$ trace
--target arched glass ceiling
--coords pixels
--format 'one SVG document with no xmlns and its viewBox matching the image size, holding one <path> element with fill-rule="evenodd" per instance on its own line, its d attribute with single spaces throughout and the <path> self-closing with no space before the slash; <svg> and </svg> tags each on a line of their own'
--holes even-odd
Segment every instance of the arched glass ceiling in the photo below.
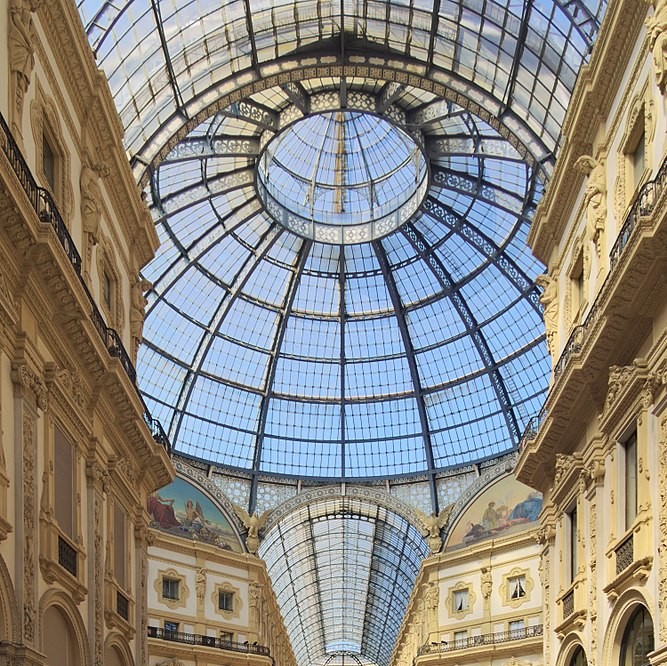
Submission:
<svg viewBox="0 0 667 666">
<path fill-rule="evenodd" d="M 280 134 L 278 117 L 303 115 L 280 87 L 215 115 L 178 144 L 155 172 L 151 190 L 152 207 L 162 245 L 144 275 L 153 283 L 138 366 L 144 392 L 152 410 L 166 425 L 176 450 L 214 462 L 267 474 L 343 479 L 427 473 L 497 455 L 515 446 L 523 426 L 543 401 L 549 371 L 535 276 L 541 269 L 526 250 L 525 239 L 541 185 L 535 172 L 497 131 L 465 110 L 404 85 L 385 110 L 396 123 L 419 124 L 432 178 L 423 205 L 394 233 L 378 240 L 346 245 L 317 242 L 289 230 L 267 213 L 256 196 L 253 166 L 267 132 Z M 370 80 L 348 80 L 348 105 L 382 104 L 387 87 Z M 340 105 L 339 89 L 329 96 L 331 82 L 318 80 L 303 89 L 303 97 L 314 108 Z"/>
<path fill-rule="evenodd" d="M 296 510 L 267 532 L 260 547 L 259 555 L 265 560 L 297 662 L 301 666 L 387 666 L 422 559 L 428 554 L 428 548 L 418 531 L 404 518 L 390 510 L 357 498 L 339 497 L 313 502 Z"/>
<path fill-rule="evenodd" d="M 606 4 L 605 0 L 532 0 L 501 2 L 490 0 L 402 0 L 398 2 L 370 0 L 335 3 L 321 0 L 232 0 L 222 3 L 210 0 L 76 0 L 98 63 L 108 77 L 126 133 L 126 143 L 138 177 L 144 176 L 146 165 L 156 163 L 165 144 L 177 134 L 181 139 L 189 129 L 211 115 L 222 99 L 224 107 L 237 100 L 234 90 L 255 85 L 281 72 L 292 71 L 291 79 L 301 78 L 301 68 L 334 63 L 388 68 L 423 79 L 423 86 L 432 90 L 434 83 L 455 91 L 497 118 L 509 130 L 519 135 L 537 160 L 550 160 L 556 150 L 565 109 L 579 68 L 589 53 Z"/>
</svg>

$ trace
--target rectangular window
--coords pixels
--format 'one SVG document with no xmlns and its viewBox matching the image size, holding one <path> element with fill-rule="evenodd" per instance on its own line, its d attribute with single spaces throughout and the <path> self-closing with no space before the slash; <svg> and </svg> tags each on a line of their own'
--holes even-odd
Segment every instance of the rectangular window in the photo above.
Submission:
<svg viewBox="0 0 667 666">
<path fill-rule="evenodd" d="M 164 620 L 164 632 L 166 635 L 178 633 L 179 623 Z"/>
<path fill-rule="evenodd" d="M 454 605 L 454 611 L 461 611 L 468 610 L 469 604 L 469 592 L 467 588 L 460 590 L 455 590 L 453 595 Z"/>
<path fill-rule="evenodd" d="M 623 446 L 624 450 L 625 464 L 625 529 L 629 530 L 637 514 L 637 505 L 638 501 L 637 494 L 637 471 L 638 467 L 637 454 L 637 438 L 635 431 L 627 440 Z"/>
<path fill-rule="evenodd" d="M 73 446 L 62 431 L 56 426 L 54 437 L 54 503 L 55 517 L 62 532 L 71 539 L 75 539 L 75 525 L 74 476 L 74 455 Z"/>
<path fill-rule="evenodd" d="M 233 641 L 234 634 L 232 632 L 226 631 L 221 631 L 220 634 L 220 641 L 226 643 L 232 643 Z"/>
<path fill-rule="evenodd" d="M 455 645 L 460 647 L 464 645 L 467 641 L 468 633 L 467 635 L 467 630 L 463 630 L 459 631 L 455 631 L 453 635 Z"/>
<path fill-rule="evenodd" d="M 523 635 L 525 631 L 525 621 L 522 619 L 518 620 L 514 620 L 509 622 L 509 630 L 512 637 L 519 637 Z"/>
<path fill-rule="evenodd" d="M 45 134 L 43 135 L 42 152 L 42 161 L 43 173 L 52 192 L 55 191 L 56 175 L 56 160 L 54 151 Z"/>
<path fill-rule="evenodd" d="M 576 576 L 578 568 L 578 550 L 577 546 L 578 536 L 578 520 L 576 504 L 567 515 L 568 517 L 568 532 L 570 572 L 570 582 L 572 583 Z"/>
<path fill-rule="evenodd" d="M 633 183 L 635 190 L 639 185 L 642 177 L 644 173 L 646 164 L 645 153 L 645 134 L 642 130 L 642 132 L 638 139 L 635 149 L 631 155 L 631 159 L 633 174 Z"/>
<path fill-rule="evenodd" d="M 112 281 L 108 273 L 104 271 L 102 279 L 102 292 L 103 302 L 107 309 L 107 310 L 112 311 Z"/>
<path fill-rule="evenodd" d="M 511 600 L 514 600 L 522 598 L 526 596 L 526 579 L 524 574 L 519 576 L 515 576 L 508 579 L 509 596 Z"/>
<path fill-rule="evenodd" d="M 234 611 L 234 593 L 226 591 L 219 591 L 218 597 L 219 605 L 219 610 L 230 611 Z"/>
<path fill-rule="evenodd" d="M 165 599 L 175 600 L 179 600 L 180 580 L 167 578 L 165 577 L 162 581 L 162 597 Z"/>
<path fill-rule="evenodd" d="M 116 580 L 121 588 L 125 589 L 126 585 L 126 573 L 127 565 L 126 561 L 128 557 L 126 545 L 126 518 L 123 508 L 116 502 L 114 502 L 114 547 L 113 551 L 114 559 L 114 573 Z"/>
</svg>

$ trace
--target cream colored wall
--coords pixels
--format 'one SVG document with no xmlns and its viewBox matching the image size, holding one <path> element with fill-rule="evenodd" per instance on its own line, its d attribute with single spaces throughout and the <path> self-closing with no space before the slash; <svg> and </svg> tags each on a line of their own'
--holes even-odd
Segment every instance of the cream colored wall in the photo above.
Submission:
<svg viewBox="0 0 667 666">
<path fill-rule="evenodd" d="M 181 631 L 207 635 L 219 636 L 221 631 L 229 631 L 234 633 L 234 641 L 241 642 L 247 640 L 251 630 L 249 626 L 248 607 L 249 600 L 248 589 L 249 572 L 247 567 L 225 564 L 222 560 L 225 556 L 214 552 L 215 557 L 206 558 L 207 550 L 200 550 L 196 556 L 186 554 L 187 549 L 169 550 L 160 539 L 162 544 L 149 547 L 148 592 L 149 617 L 154 626 L 162 627 L 165 619 L 179 622 L 182 627 Z M 184 578 L 185 584 L 189 590 L 184 607 L 172 608 L 162 600 L 158 591 L 163 575 L 166 571 L 174 571 Z M 235 602 L 239 607 L 238 617 L 235 613 L 226 618 L 216 611 L 216 604 L 212 598 L 218 585 L 228 584 L 236 591 Z M 198 568 L 205 568 L 206 577 L 203 608 L 197 609 L 197 591 L 196 578 Z M 246 556 L 241 556 L 242 563 Z"/>
<path fill-rule="evenodd" d="M 542 624 L 543 604 L 540 576 L 540 548 L 535 538 L 536 528 L 534 523 L 528 529 L 505 536 L 482 540 L 467 546 L 448 549 L 423 561 L 399 634 L 391 661 L 392 666 L 471 663 L 493 666 L 511 663 L 512 656 L 521 660 L 517 663 L 535 665 L 542 664 L 542 636 L 538 635 L 514 640 L 491 639 L 488 635 L 508 632 L 511 621 L 522 620 L 527 628 Z M 508 576 L 525 574 L 528 590 L 525 598 L 514 601 L 509 599 L 506 586 Z M 470 605 L 468 611 L 456 612 L 452 607 L 452 592 L 463 587 L 469 588 Z M 477 645 L 456 647 L 454 633 L 465 630 L 468 637 L 485 636 L 484 642 Z M 429 590 L 434 584 L 438 590 L 437 623 L 433 623 L 429 609 Z M 488 597 L 484 597 L 483 570 L 490 575 L 491 587 Z M 428 648 L 427 654 L 417 654 L 421 646 Z M 439 650 L 439 645 L 446 646 L 445 650 Z"/>
<path fill-rule="evenodd" d="M 588 314 L 597 300 L 597 315 L 582 332 L 580 343 L 562 373 L 553 380 L 538 433 L 527 437 L 516 468 L 519 479 L 541 490 L 545 496 L 539 534 L 544 587 L 545 665 L 566 666 L 577 645 L 582 645 L 591 666 L 619 663 L 619 646 L 628 618 L 642 603 L 648 610 L 654 622 L 656 651 L 651 655 L 651 664 L 667 664 L 667 615 L 664 600 L 667 583 L 667 556 L 664 550 L 667 509 L 667 317 L 665 200 L 655 200 L 653 210 L 639 219 L 618 265 L 610 273 L 609 256 L 626 219 L 634 196 L 643 184 L 655 178 L 667 152 L 667 100 L 657 85 L 656 70 L 645 21 L 654 14 L 653 6 L 611 2 L 588 68 L 582 74 L 564 124 L 565 147 L 535 219 L 529 240 L 538 256 L 549 263 L 549 272 L 558 282 L 559 331 L 554 363 L 558 361 L 574 324 L 568 320 L 568 272 L 585 228 L 584 192 L 591 184 L 586 175 L 576 176 L 575 163 L 582 154 L 605 162 L 606 213 L 602 249 L 587 284 Z M 625 517 L 623 443 L 634 430 L 637 434 L 638 482 L 638 513 L 626 530 Z M 633 147 L 630 137 L 633 126 L 644 128 L 647 166 L 637 189 L 632 185 L 627 151 Z M 571 572 L 569 513 L 577 507 L 576 544 L 578 567 Z M 622 551 L 629 538 L 633 542 L 626 561 Z M 643 101 L 644 116 L 636 113 Z"/>
</svg>

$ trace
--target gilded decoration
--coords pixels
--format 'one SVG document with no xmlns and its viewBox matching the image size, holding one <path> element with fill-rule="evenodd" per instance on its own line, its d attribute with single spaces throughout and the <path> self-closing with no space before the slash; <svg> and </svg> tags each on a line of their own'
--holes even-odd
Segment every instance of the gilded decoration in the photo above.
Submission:
<svg viewBox="0 0 667 666">
<path fill-rule="evenodd" d="M 530 601 L 532 591 L 534 587 L 534 582 L 530 574 L 530 570 L 515 567 L 503 577 L 503 581 L 499 588 L 498 592 L 503 606 L 508 606 L 512 608 L 517 608 L 525 603 Z M 518 579 L 522 578 L 521 588 L 522 592 L 515 592 L 515 584 L 513 584 L 513 579 Z"/>
<path fill-rule="evenodd" d="M 465 618 L 467 615 L 473 612 L 475 602 L 477 597 L 473 591 L 472 586 L 469 582 L 459 581 L 454 587 L 450 588 L 447 597 L 446 604 L 448 611 L 449 618 L 461 619 Z M 467 605 L 459 610 L 456 607 L 456 592 L 467 591 Z"/>
<path fill-rule="evenodd" d="M 247 549 L 251 554 L 256 555 L 260 543 L 259 532 L 264 526 L 271 512 L 271 509 L 264 511 L 259 517 L 255 514 L 249 515 L 247 511 L 238 505 L 234 505 L 234 509 L 237 515 L 245 527 L 247 531 L 245 542 Z"/>
<path fill-rule="evenodd" d="M 158 575 L 154 582 L 154 587 L 157 593 L 159 602 L 163 603 L 173 610 L 180 608 L 185 608 L 190 591 L 189 587 L 187 586 L 185 576 L 178 573 L 175 569 L 171 568 L 166 570 L 159 570 Z M 176 581 L 178 582 L 178 598 L 163 597 L 165 579 Z"/>
<path fill-rule="evenodd" d="M 214 590 L 210 597 L 212 601 L 215 612 L 223 617 L 227 620 L 240 617 L 240 612 L 243 605 L 241 600 L 240 589 L 227 581 L 215 585 Z M 226 609 L 220 608 L 220 593 L 230 593 L 232 597 L 231 609 Z"/>
</svg>

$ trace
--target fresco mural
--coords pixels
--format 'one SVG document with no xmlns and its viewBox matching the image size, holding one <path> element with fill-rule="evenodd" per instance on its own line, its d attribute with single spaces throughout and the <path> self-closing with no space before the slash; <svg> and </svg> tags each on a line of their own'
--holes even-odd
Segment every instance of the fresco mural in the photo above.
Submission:
<svg viewBox="0 0 667 666">
<path fill-rule="evenodd" d="M 542 495 L 516 480 L 513 476 L 507 476 L 492 484 L 473 500 L 464 511 L 450 533 L 446 547 L 463 546 L 488 538 L 509 534 L 523 529 L 526 524 L 536 521 L 542 508 Z"/>
<path fill-rule="evenodd" d="M 214 545 L 227 550 L 243 552 L 242 547 L 230 523 L 217 506 L 199 489 L 182 478 L 178 477 L 171 483 L 147 498 L 147 510 L 151 519 L 150 526 L 171 534 Z"/>
</svg>

